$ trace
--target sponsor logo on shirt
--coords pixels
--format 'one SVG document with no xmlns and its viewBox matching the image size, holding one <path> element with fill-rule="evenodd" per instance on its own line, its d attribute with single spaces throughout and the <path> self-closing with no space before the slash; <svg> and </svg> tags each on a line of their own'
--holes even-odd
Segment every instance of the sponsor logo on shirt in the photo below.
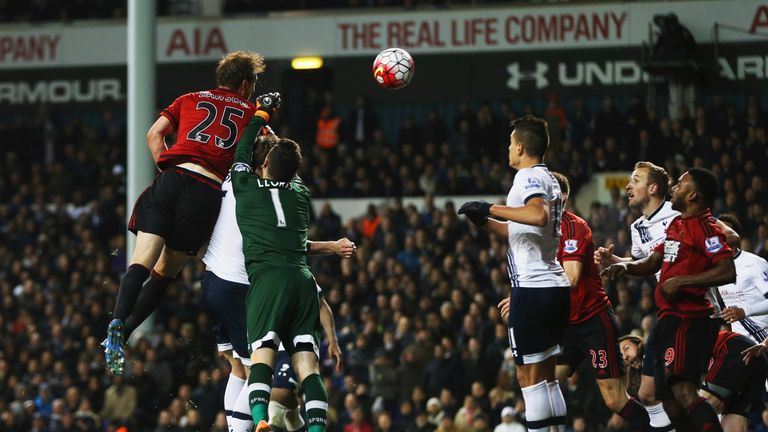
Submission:
<svg viewBox="0 0 768 432">
<path fill-rule="evenodd" d="M 664 244 L 664 262 L 669 262 L 674 263 L 678 256 L 679 251 L 680 243 L 679 241 L 670 240 L 666 240 Z"/>
<path fill-rule="evenodd" d="M 721 250 L 723 246 L 718 236 L 714 236 L 705 239 L 705 246 L 708 253 L 715 253 Z"/>
<path fill-rule="evenodd" d="M 525 186 L 524 185 L 524 189 L 538 189 L 542 188 L 542 186 L 539 180 L 535 178 L 531 177 L 529 177 Z"/>
<path fill-rule="evenodd" d="M 578 247 L 578 240 L 574 239 L 568 239 L 570 240 L 565 240 L 564 247 L 564 252 L 569 253 L 573 253 L 577 251 Z"/>
</svg>

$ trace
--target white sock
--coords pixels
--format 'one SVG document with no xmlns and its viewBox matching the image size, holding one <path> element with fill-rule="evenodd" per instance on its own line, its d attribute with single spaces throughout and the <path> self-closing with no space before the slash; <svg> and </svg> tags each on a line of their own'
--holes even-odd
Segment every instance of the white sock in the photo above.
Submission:
<svg viewBox="0 0 768 432">
<path fill-rule="evenodd" d="M 233 409 L 232 418 L 232 422 L 230 430 L 232 432 L 249 432 L 253 429 L 254 424 L 250 410 L 249 399 L 248 401 L 249 393 L 248 386 L 243 384 L 243 387 L 238 395 Z"/>
<path fill-rule="evenodd" d="M 226 386 L 224 396 L 224 408 L 225 410 L 227 423 L 230 430 L 232 430 L 232 414 L 238 396 L 245 385 L 246 381 L 230 373 Z"/>
<path fill-rule="evenodd" d="M 566 428 L 566 416 L 567 410 L 565 401 L 557 380 L 546 383 L 553 415 L 553 419 L 558 418 L 556 423 L 551 424 L 551 431 L 558 432 L 565 432 Z"/>
<path fill-rule="evenodd" d="M 533 385 L 522 388 L 523 397 L 525 402 L 526 410 L 526 420 L 528 424 L 528 432 L 549 432 L 549 422 L 553 414 L 546 380 Z"/>
<path fill-rule="evenodd" d="M 305 423 L 304 419 L 301 415 L 301 411 L 299 406 L 298 406 L 291 410 L 288 410 L 285 414 L 285 422 L 287 431 L 292 432 L 299 431 L 304 427 Z"/>
<path fill-rule="evenodd" d="M 664 410 L 662 403 L 656 403 L 658 404 L 645 406 L 650 418 L 650 426 L 653 428 L 664 428 L 670 426 L 671 422 L 669 418 Z"/>
<path fill-rule="evenodd" d="M 279 402 L 274 400 L 270 400 L 268 406 L 268 410 L 269 422 L 270 426 L 275 427 L 282 429 L 286 429 L 286 416 L 287 408 L 283 404 Z"/>
</svg>

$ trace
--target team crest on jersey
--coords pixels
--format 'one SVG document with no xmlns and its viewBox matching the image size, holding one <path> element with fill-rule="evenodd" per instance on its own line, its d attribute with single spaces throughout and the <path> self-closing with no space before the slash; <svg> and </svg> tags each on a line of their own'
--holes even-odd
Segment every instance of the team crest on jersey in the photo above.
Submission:
<svg viewBox="0 0 768 432">
<path fill-rule="evenodd" d="M 705 246 L 708 253 L 715 253 L 721 250 L 723 246 L 718 236 L 713 236 L 705 239 Z"/>
<path fill-rule="evenodd" d="M 666 240 L 664 244 L 664 262 L 671 262 L 671 263 L 675 262 L 678 256 L 680 245 L 679 241 L 670 240 Z"/>
<path fill-rule="evenodd" d="M 569 240 L 565 240 L 563 251 L 567 253 L 573 253 L 577 251 L 578 249 L 578 240 L 574 239 L 567 239 Z"/>
<path fill-rule="evenodd" d="M 232 169 L 236 172 L 251 172 L 252 170 L 250 166 L 248 164 L 240 162 L 238 162 L 233 165 Z"/>
</svg>

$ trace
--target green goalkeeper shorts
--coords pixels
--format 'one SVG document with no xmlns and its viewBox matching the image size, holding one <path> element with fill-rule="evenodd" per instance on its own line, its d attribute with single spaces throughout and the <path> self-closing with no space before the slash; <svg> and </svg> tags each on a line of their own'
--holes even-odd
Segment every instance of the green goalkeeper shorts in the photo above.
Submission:
<svg viewBox="0 0 768 432">
<path fill-rule="evenodd" d="M 278 347 L 281 341 L 289 353 L 293 354 L 297 348 L 307 351 L 311 348 L 319 358 L 319 301 L 316 281 L 308 267 L 251 265 L 248 269 L 251 285 L 246 298 L 247 326 L 247 334 L 250 353 L 259 348 L 266 346 Z"/>
</svg>

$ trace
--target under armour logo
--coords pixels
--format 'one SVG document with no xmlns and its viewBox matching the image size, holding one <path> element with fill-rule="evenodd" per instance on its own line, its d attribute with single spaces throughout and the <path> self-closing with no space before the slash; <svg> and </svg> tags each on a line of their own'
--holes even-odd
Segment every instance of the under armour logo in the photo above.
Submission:
<svg viewBox="0 0 768 432">
<path fill-rule="evenodd" d="M 507 66 L 507 70 L 510 76 L 507 82 L 507 86 L 511 89 L 516 90 L 520 88 L 520 80 L 535 80 L 536 89 L 546 88 L 549 84 L 548 78 L 545 76 L 549 69 L 548 64 L 536 61 L 535 71 L 521 71 L 518 62 L 512 63 Z"/>
</svg>

